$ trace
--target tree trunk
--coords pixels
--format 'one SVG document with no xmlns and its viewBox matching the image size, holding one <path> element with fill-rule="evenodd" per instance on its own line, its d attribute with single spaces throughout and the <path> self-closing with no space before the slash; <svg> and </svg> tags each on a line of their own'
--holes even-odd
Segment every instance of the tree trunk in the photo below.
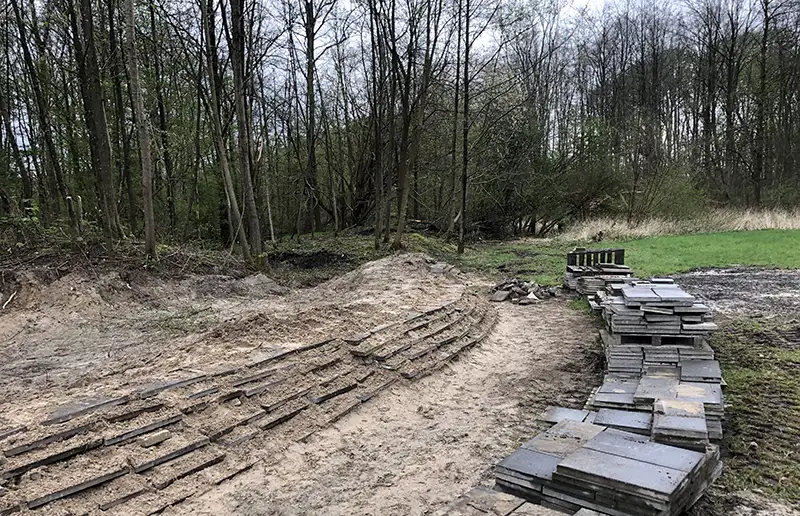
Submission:
<svg viewBox="0 0 800 516">
<path fill-rule="evenodd" d="M 245 67 L 244 0 L 231 0 L 231 57 L 234 79 L 234 91 L 237 125 L 237 136 L 240 172 L 242 177 L 242 185 L 249 237 L 250 249 L 259 265 L 262 260 L 262 239 L 258 212 L 255 200 L 250 164 L 249 124 L 247 116 Z"/>
<path fill-rule="evenodd" d="M 309 205 L 313 210 L 312 233 L 314 228 L 320 229 L 321 225 L 321 216 L 318 198 L 318 188 L 316 150 L 316 113 L 314 84 L 315 66 L 315 40 L 316 16 L 314 5 L 314 0 L 305 0 L 306 65 L 307 125 L 306 131 L 307 153 L 307 169 L 306 184 Z"/>
<path fill-rule="evenodd" d="M 2 91 L 0 91 L 0 115 L 6 135 L 6 139 L 9 143 L 12 151 L 12 156 L 21 178 L 23 187 L 23 193 L 21 201 L 21 207 L 26 216 L 31 216 L 33 213 L 33 189 L 30 174 L 22 159 L 18 144 L 16 140 L 16 136 L 12 128 L 9 109 Z"/>
<path fill-rule="evenodd" d="M 80 232 L 71 196 L 65 181 L 58 154 L 53 137 L 48 107 L 44 97 L 38 75 L 38 71 L 33 61 L 29 46 L 24 22 L 22 18 L 18 0 L 11 0 L 20 36 L 20 43 L 22 48 L 25 65 L 28 72 L 35 101 L 37 107 L 36 112 L 40 127 L 43 136 L 49 164 L 53 171 L 61 198 L 67 205 L 70 222 L 75 231 Z M 57 209 L 61 203 L 55 203 Z"/>
<path fill-rule="evenodd" d="M 113 84 L 115 129 L 114 148 L 112 149 L 121 181 L 124 182 L 127 196 L 127 213 L 129 229 L 132 235 L 136 233 L 137 225 L 137 214 L 130 159 L 130 143 L 125 116 L 125 103 L 122 91 L 122 80 L 125 76 L 123 57 L 123 53 L 119 48 L 117 42 L 115 18 L 114 10 L 116 2 L 112 0 L 107 3 L 109 23 L 109 38 L 111 70 Z M 65 87 L 65 94 L 69 93 Z"/>
<path fill-rule="evenodd" d="M 177 215 L 176 211 L 174 167 L 169 143 L 168 126 L 168 118 L 164 98 L 162 83 L 161 50 L 155 23 L 155 11 L 152 1 L 149 5 L 150 23 L 153 45 L 154 78 L 158 111 L 159 125 L 159 130 L 166 180 L 167 203 L 170 233 L 175 230 Z"/>
<path fill-rule="evenodd" d="M 108 128 L 104 105 L 102 81 L 94 38 L 94 25 L 92 7 L 92 0 L 79 0 L 80 14 L 80 25 L 72 8 L 73 37 L 78 67 L 78 75 L 83 98 L 85 120 L 89 137 L 92 165 L 96 174 L 103 227 L 109 248 L 113 248 L 113 240 L 122 234 L 119 229 L 112 170 L 112 158 Z"/>
<path fill-rule="evenodd" d="M 465 21 L 464 40 L 465 44 L 464 61 L 464 106 L 462 146 L 461 206 L 461 210 L 459 222 L 459 237 L 457 250 L 458 254 L 463 254 L 464 250 L 465 228 L 465 221 L 467 214 L 467 196 L 468 174 L 469 148 L 469 88 L 470 84 L 469 69 L 470 35 L 470 0 L 465 0 L 465 6 L 464 17 Z"/>
<path fill-rule="evenodd" d="M 145 254 L 154 259 L 157 258 L 156 250 L 155 227 L 153 204 L 152 179 L 153 166 L 152 161 L 150 136 L 144 106 L 143 98 L 139 82 L 137 58 L 135 40 L 135 17 L 133 0 L 125 0 L 124 4 L 125 26 L 125 43 L 130 92 L 132 93 L 138 135 L 141 164 L 143 202 L 144 214 Z"/>
<path fill-rule="evenodd" d="M 449 236 L 453 234 L 454 229 L 456 206 L 457 158 L 457 147 L 458 125 L 460 82 L 461 48 L 462 1 L 458 0 L 457 16 L 456 20 L 457 28 L 456 71 L 454 94 L 453 125 L 452 124 L 451 145 L 450 188 L 448 197 L 447 226 L 447 235 Z"/>
<path fill-rule="evenodd" d="M 205 33 L 207 65 L 206 69 L 209 86 L 209 108 L 214 141 L 222 173 L 225 191 L 230 214 L 236 227 L 230 227 L 236 234 L 242 250 L 243 257 L 246 263 L 251 263 L 251 255 L 246 233 L 242 223 L 242 218 L 233 184 L 228 161 L 227 151 L 223 136 L 220 116 L 216 75 L 213 56 L 217 51 L 215 42 L 214 31 L 212 27 L 214 12 L 214 0 L 208 0 L 202 7 L 202 22 Z"/>
</svg>

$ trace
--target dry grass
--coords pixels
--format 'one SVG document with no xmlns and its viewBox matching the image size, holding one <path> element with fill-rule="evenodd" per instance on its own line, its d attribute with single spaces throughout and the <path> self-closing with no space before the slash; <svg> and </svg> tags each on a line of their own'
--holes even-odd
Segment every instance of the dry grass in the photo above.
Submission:
<svg viewBox="0 0 800 516">
<path fill-rule="evenodd" d="M 711 211 L 697 218 L 682 220 L 673 220 L 658 218 L 649 218 L 637 223 L 629 223 L 622 217 L 618 218 L 604 217 L 578 223 L 569 228 L 557 238 L 568 241 L 627 240 L 654 236 L 699 233 L 772 229 L 800 229 L 800 209 L 790 210 L 743 210 L 722 209 Z"/>
</svg>

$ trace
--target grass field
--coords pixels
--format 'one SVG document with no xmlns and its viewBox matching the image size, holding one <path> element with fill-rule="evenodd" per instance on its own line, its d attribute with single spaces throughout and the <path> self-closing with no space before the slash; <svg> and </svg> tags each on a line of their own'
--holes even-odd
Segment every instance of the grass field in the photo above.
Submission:
<svg viewBox="0 0 800 516">
<path fill-rule="evenodd" d="M 621 247 L 626 248 L 626 263 L 641 277 L 679 273 L 697 268 L 741 265 L 786 268 L 800 268 L 800 230 L 761 230 L 732 232 L 650 237 L 641 239 L 587 244 L 554 240 L 539 241 L 535 240 L 485 243 L 470 247 L 464 255 L 456 260 L 467 269 L 475 270 L 498 276 L 503 275 L 519 276 L 547 284 L 560 284 L 568 250 L 576 246 L 584 246 L 592 248 Z"/>
<path fill-rule="evenodd" d="M 742 265 L 784 268 L 800 268 L 800 230 L 759 230 L 655 237 L 610 243 L 611 247 L 626 247 L 626 261 L 638 275 L 649 276 L 684 272 L 694 268 Z"/>
</svg>

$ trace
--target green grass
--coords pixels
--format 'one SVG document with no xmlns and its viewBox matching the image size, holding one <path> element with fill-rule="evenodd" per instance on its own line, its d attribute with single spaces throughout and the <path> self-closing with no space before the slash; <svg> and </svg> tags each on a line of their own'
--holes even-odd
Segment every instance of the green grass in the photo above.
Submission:
<svg viewBox="0 0 800 516">
<path fill-rule="evenodd" d="M 567 252 L 576 246 L 592 248 L 624 247 L 626 251 L 626 262 L 640 278 L 684 272 L 697 268 L 741 265 L 786 268 L 800 268 L 800 230 L 761 230 L 733 232 L 651 237 L 642 239 L 611 242 L 588 243 L 532 239 L 515 241 L 487 242 L 468 246 L 464 255 L 458 257 L 454 252 L 444 253 L 446 257 L 466 270 L 480 272 L 494 277 L 514 276 L 548 285 L 559 284 L 562 278 Z"/>
<path fill-rule="evenodd" d="M 718 483 L 728 492 L 759 489 L 768 497 L 796 504 L 800 504 L 800 416 L 800 326 L 796 321 L 780 322 L 757 322 L 748 318 L 740 318 L 724 324 L 723 329 L 713 337 L 712 342 L 722 366 L 727 385 L 725 392 L 727 406 L 724 445 L 728 452 L 723 475 Z"/>
<path fill-rule="evenodd" d="M 593 311 L 588 301 L 585 297 L 582 296 L 571 299 L 568 303 L 570 309 L 585 313 L 589 315 L 593 315 Z"/>
<path fill-rule="evenodd" d="M 642 239 L 598 244 L 598 246 L 621 247 L 626 248 L 626 264 L 630 265 L 636 274 L 642 276 L 662 275 L 688 271 L 694 268 L 740 265 L 786 268 L 800 268 L 800 230 L 761 230 L 669 236 L 661 236 Z"/>
</svg>

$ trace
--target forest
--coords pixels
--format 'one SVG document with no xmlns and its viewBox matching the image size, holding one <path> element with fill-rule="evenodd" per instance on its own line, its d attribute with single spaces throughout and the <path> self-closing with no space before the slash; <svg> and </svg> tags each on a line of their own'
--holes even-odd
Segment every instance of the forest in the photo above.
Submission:
<svg viewBox="0 0 800 516">
<path fill-rule="evenodd" d="M 59 0 L 4 0 L 0 18 L 0 226 L 54 228 L 72 238 L 98 234 L 110 248 L 126 238 L 141 243 L 152 257 L 161 243 L 199 242 L 238 249 L 245 261 L 259 262 L 275 240 L 355 228 L 375 236 L 375 246 L 403 247 L 403 234 L 420 226 L 463 243 L 476 235 L 551 234 L 576 221 L 609 214 L 635 221 L 654 214 L 677 218 L 694 216 L 711 207 L 782 208 L 800 203 L 800 0 L 636 0 L 580 5 L 561 0 Z"/>
</svg>

